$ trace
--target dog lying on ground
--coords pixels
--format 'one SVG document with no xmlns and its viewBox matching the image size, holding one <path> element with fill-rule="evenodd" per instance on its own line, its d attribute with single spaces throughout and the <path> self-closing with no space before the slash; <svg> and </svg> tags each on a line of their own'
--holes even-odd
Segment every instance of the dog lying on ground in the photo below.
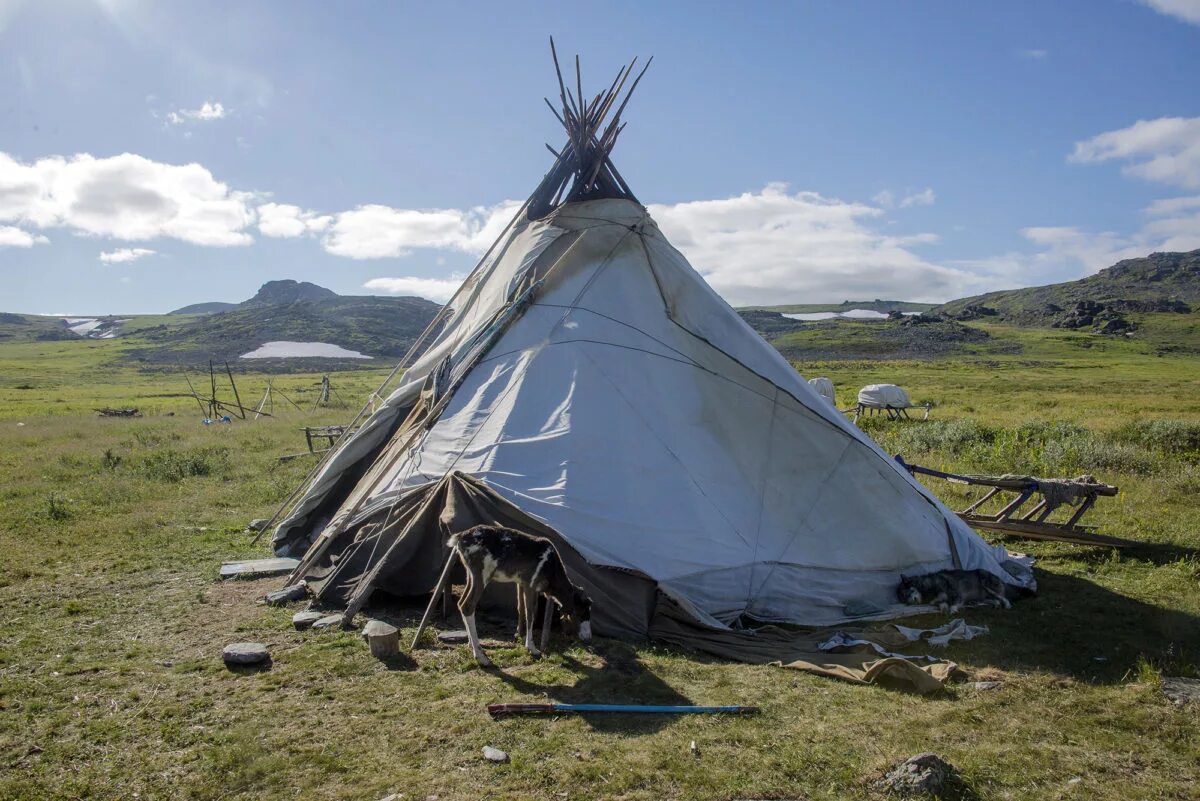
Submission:
<svg viewBox="0 0 1200 801">
<path fill-rule="evenodd" d="M 534 645 L 533 636 L 538 596 L 543 595 L 559 607 L 565 630 L 577 631 L 581 640 L 588 643 L 591 638 L 591 600 L 569 580 L 560 556 L 551 541 L 501 526 L 482 525 L 450 536 L 449 545 L 456 552 L 465 568 L 467 577 L 466 589 L 458 603 L 474 657 L 484 668 L 492 664 L 480 645 L 475 623 L 475 611 L 486 585 L 492 581 L 517 584 L 518 610 L 524 619 L 525 647 L 534 658 L 542 655 Z"/>
<path fill-rule="evenodd" d="M 976 603 L 984 603 L 1007 609 L 1012 607 L 1009 599 L 1013 600 L 1028 592 L 1008 585 L 995 575 L 983 570 L 946 570 L 917 576 L 902 576 L 897 591 L 898 599 L 903 603 L 914 605 L 937 605 L 942 612 L 955 613 L 964 606 Z"/>
</svg>

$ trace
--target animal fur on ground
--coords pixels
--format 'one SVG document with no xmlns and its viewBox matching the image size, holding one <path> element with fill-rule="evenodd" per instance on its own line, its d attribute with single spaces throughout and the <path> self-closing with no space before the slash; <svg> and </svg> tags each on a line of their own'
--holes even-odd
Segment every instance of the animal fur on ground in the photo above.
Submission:
<svg viewBox="0 0 1200 801">
<path fill-rule="evenodd" d="M 486 667 L 492 664 L 480 645 L 475 623 L 475 611 L 485 587 L 492 581 L 517 584 L 518 612 L 524 618 L 525 648 L 535 657 L 541 656 L 532 639 L 539 594 L 558 605 L 565 629 L 577 631 L 584 643 L 591 640 L 591 600 L 569 580 L 561 558 L 550 540 L 500 526 L 481 525 L 451 536 L 448 543 L 458 556 L 466 571 L 467 585 L 458 603 L 473 654 L 479 663 Z"/>
<path fill-rule="evenodd" d="M 964 606 L 976 603 L 983 603 L 1007 609 L 1011 607 L 1011 601 L 1029 592 L 1006 584 L 994 574 L 981 570 L 945 570 L 917 576 L 902 576 L 896 594 L 902 603 L 917 605 L 934 605 L 944 612 L 954 613 Z"/>
</svg>

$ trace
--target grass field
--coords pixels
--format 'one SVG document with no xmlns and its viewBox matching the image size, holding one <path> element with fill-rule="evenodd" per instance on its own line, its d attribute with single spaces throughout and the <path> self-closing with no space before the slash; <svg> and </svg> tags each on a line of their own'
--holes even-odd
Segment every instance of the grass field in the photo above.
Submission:
<svg viewBox="0 0 1200 801">
<path fill-rule="evenodd" d="M 291 611 L 255 603 L 275 582 L 219 582 L 221 560 L 268 554 L 242 531 L 249 518 L 269 516 L 311 463 L 275 457 L 303 450 L 302 424 L 344 421 L 382 375 L 377 369 L 333 375 L 346 407 L 303 414 L 277 401 L 276 418 L 205 427 L 180 375 L 117 366 L 121 340 L 17 343 L 0 347 L 0 799 L 378 799 L 394 791 L 409 799 L 872 798 L 872 781 L 896 760 L 931 749 L 959 767 L 969 799 L 1191 799 L 1200 785 L 1200 709 L 1174 707 L 1159 692 L 1160 675 L 1198 676 L 1200 654 L 1200 362 L 1145 341 L 1114 341 L 1080 333 L 992 329 L 1021 351 L 924 362 L 843 361 L 799 364 L 802 373 L 833 377 L 844 407 L 860 384 L 892 380 L 936 405 L 929 423 L 868 424 L 873 437 L 913 462 L 952 469 L 1094 475 L 1122 488 L 1121 496 L 1098 506 L 1091 519 L 1102 531 L 1155 544 L 1132 552 L 1017 541 L 1009 546 L 1037 555 L 1041 594 L 1007 612 L 969 611 L 968 622 L 990 625 L 991 634 L 946 650 L 973 680 L 999 680 L 1001 688 L 982 692 L 962 682 L 931 698 L 851 685 L 766 666 L 731 664 L 653 644 L 599 640 L 591 651 L 573 645 L 536 663 L 506 642 L 490 648 L 501 672 L 480 671 L 462 647 L 423 648 L 392 669 L 373 659 L 354 632 L 296 633 L 290 626 Z M 488 719 L 485 703 L 548 699 L 568 701 L 750 703 L 763 707 L 755 718 Z M 241 639 L 269 643 L 274 665 L 264 672 L 231 673 L 220 661 L 221 646 Z M 275 384 L 307 409 L 312 405 L 319 375 L 288 374 Z M 138 406 L 142 419 L 101 419 L 95 406 Z M 266 376 L 238 376 L 244 399 L 260 398 Z M 484 744 L 508 751 L 512 763 L 494 766 L 480 757 Z M 414 611 L 390 610 L 411 637 Z M 964 502 L 959 488 L 934 487 L 955 505 Z"/>
</svg>

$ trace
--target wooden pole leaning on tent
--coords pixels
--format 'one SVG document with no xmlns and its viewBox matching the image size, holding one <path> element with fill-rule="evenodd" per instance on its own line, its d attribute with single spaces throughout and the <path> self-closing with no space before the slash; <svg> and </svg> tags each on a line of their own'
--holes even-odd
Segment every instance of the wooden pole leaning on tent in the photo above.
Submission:
<svg viewBox="0 0 1200 801">
<path fill-rule="evenodd" d="M 554 610 L 554 602 L 548 595 L 544 595 L 545 609 L 543 619 L 540 643 L 540 649 L 544 655 L 549 649 L 551 628 L 553 623 Z"/>
<path fill-rule="evenodd" d="M 432 592 L 430 600 L 425 610 L 416 632 L 410 645 L 410 651 L 415 649 L 426 626 L 437 602 L 447 584 L 451 569 L 457 557 L 455 552 L 451 550 L 437 584 Z"/>
</svg>

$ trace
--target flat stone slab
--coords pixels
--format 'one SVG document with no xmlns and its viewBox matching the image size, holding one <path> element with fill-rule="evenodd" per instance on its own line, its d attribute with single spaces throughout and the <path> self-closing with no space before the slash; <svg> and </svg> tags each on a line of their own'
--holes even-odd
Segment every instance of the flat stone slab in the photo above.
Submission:
<svg viewBox="0 0 1200 801">
<path fill-rule="evenodd" d="M 304 599 L 307 595 L 307 588 L 305 582 L 301 582 L 266 594 L 264 599 L 268 605 L 283 605 L 290 602 Z"/>
<path fill-rule="evenodd" d="M 1195 704 L 1200 703 L 1200 679 L 1180 677 L 1164 677 L 1162 679 L 1162 690 L 1165 696 L 1179 707 L 1190 703 Z"/>
<path fill-rule="evenodd" d="M 273 558 L 221 563 L 220 574 L 221 579 L 240 578 L 258 578 L 279 575 L 289 573 L 300 564 L 297 558 Z"/>
<path fill-rule="evenodd" d="M 342 613 L 322 616 L 313 623 L 311 627 L 315 629 L 322 629 L 341 626 L 343 618 Z"/>
<path fill-rule="evenodd" d="M 999 681 L 977 681 L 972 683 L 973 688 L 978 691 L 989 691 L 999 689 L 1003 684 Z"/>
<path fill-rule="evenodd" d="M 468 633 L 464 630 L 449 631 L 441 632 L 436 636 L 439 642 L 447 644 L 460 644 L 468 642 Z"/>
<path fill-rule="evenodd" d="M 326 617 L 325 613 L 312 611 L 302 611 L 293 615 L 292 622 L 296 630 L 300 631 L 308 629 L 313 626 L 316 622 Z"/>
<path fill-rule="evenodd" d="M 261 643 L 247 642 L 229 644 L 222 650 L 222 658 L 227 665 L 252 665 L 261 663 L 270 659 L 270 654 L 266 645 Z"/>
<path fill-rule="evenodd" d="M 266 518 L 258 518 L 250 521 L 247 526 L 248 529 L 255 532 L 263 530 L 267 526 L 270 521 Z"/>
</svg>

